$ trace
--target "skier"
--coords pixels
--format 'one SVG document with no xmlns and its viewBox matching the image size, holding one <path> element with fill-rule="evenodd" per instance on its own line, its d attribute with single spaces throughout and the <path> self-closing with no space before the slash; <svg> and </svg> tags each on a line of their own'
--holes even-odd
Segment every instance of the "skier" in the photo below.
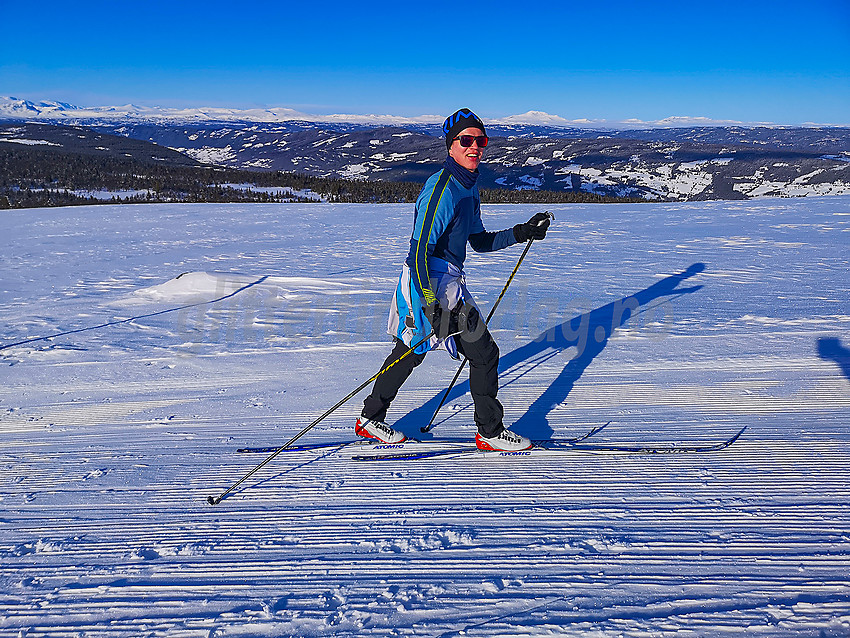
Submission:
<svg viewBox="0 0 850 638">
<path fill-rule="evenodd" d="M 442 346 L 456 359 L 458 351 L 470 361 L 470 388 L 475 407 L 474 418 L 477 428 L 476 447 L 487 450 L 522 450 L 531 447 L 530 440 L 505 428 L 503 424 L 503 407 L 497 398 L 499 350 L 466 288 L 463 270 L 467 242 L 478 252 L 490 252 L 532 239 L 539 240 L 545 237 L 550 220 L 546 213 L 538 213 L 527 222 L 498 232 L 487 232 L 481 220 L 478 185 L 479 164 L 488 140 L 483 122 L 471 110 L 463 108 L 450 115 L 443 124 L 448 154 L 442 168 L 427 180 L 417 199 L 409 253 L 402 270 L 390 309 L 388 332 L 394 339 L 394 347 L 382 369 L 396 361 L 414 344 L 424 339 L 434 329 L 435 335 L 378 377 L 354 426 L 357 435 L 390 444 L 403 442 L 407 437 L 385 423 L 388 408 L 412 370 L 421 363 L 429 350 Z"/>
</svg>

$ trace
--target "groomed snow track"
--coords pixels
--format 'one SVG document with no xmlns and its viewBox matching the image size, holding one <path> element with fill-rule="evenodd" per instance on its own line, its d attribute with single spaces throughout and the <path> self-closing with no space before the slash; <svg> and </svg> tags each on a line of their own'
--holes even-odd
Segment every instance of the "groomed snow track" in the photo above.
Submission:
<svg viewBox="0 0 850 638">
<path fill-rule="evenodd" d="M 849 197 L 797 200 L 557 207 L 549 238 L 534 245 L 492 325 L 503 355 L 502 389 L 507 421 L 533 438 L 580 436 L 595 424 L 613 422 L 598 435 L 600 443 L 715 443 L 748 426 L 741 439 L 725 451 L 688 455 L 573 455 L 560 458 L 436 458 L 412 462 L 358 463 L 327 449 L 283 454 L 215 508 L 205 503 L 261 460 L 255 455 L 235 454 L 238 447 L 279 444 L 373 373 L 389 350 L 381 329 L 409 226 L 410 206 L 300 205 L 187 205 L 107 206 L 3 212 L 11 240 L 0 258 L 0 444 L 0 636 L 173 637 L 276 636 L 574 636 L 587 637 L 850 636 L 850 513 L 848 409 L 850 405 L 848 271 Z M 427 420 L 456 364 L 433 352 L 405 386 L 390 417 L 411 435 Z M 517 251 L 470 257 L 467 277 L 485 312 L 516 261 Z M 436 422 L 435 436 L 471 436 L 471 400 L 461 383 Z M 349 434 L 360 396 L 303 440 L 344 440 Z M 484 221 L 493 230 L 526 220 L 542 206 L 487 206 Z"/>
</svg>

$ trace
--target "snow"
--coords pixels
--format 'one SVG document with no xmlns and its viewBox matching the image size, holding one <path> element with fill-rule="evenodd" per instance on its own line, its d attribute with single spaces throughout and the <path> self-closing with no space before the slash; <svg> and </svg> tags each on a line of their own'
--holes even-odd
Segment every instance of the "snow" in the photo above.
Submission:
<svg viewBox="0 0 850 638">
<path fill-rule="evenodd" d="M 364 179 L 366 174 L 369 172 L 369 166 L 364 163 L 355 163 L 344 166 L 339 172 L 340 176 L 347 179 Z"/>
<path fill-rule="evenodd" d="M 519 177 L 519 180 L 528 186 L 521 186 L 520 189 L 527 188 L 537 189 L 541 187 L 543 183 L 543 179 L 540 177 L 528 175 L 523 175 Z"/>
<path fill-rule="evenodd" d="M 545 164 L 546 160 L 545 159 L 533 156 L 529 156 L 526 160 L 523 165 L 526 166 L 536 166 Z"/>
<path fill-rule="evenodd" d="M 223 148 L 213 147 L 207 146 L 199 148 L 192 148 L 174 147 L 171 149 L 189 156 L 198 161 L 205 164 L 223 164 L 236 160 L 236 152 L 229 144 Z"/>
<path fill-rule="evenodd" d="M 106 189 L 100 190 L 78 189 L 69 192 L 81 197 L 92 197 L 99 200 L 110 200 L 114 197 L 127 199 L 132 197 L 154 195 L 156 192 L 146 189 L 142 190 L 138 189 L 114 190 L 108 190 Z"/>
<path fill-rule="evenodd" d="M 392 162 L 405 161 L 410 157 L 416 155 L 416 152 L 400 153 L 395 152 L 388 155 L 383 153 L 378 153 L 370 155 L 370 159 L 386 161 Z"/>
<path fill-rule="evenodd" d="M 222 187 L 253 192 L 261 192 L 280 196 L 291 195 L 311 199 L 315 201 L 323 201 L 323 196 L 309 189 L 300 189 L 296 190 L 291 187 L 280 187 L 276 186 L 268 187 L 262 187 L 249 183 L 226 183 L 221 185 Z"/>
<path fill-rule="evenodd" d="M 0 137 L 0 142 L 18 143 L 24 145 L 38 145 L 59 146 L 63 146 L 60 144 L 51 142 L 44 140 L 23 139 L 19 138 Z"/>
<path fill-rule="evenodd" d="M 563 457 L 471 458 L 361 464 L 334 450 L 282 454 L 215 508 L 206 503 L 265 458 L 234 453 L 240 446 L 281 444 L 375 372 L 387 353 L 386 311 L 410 233 L 411 205 L 295 204 L 178 204 L 112 205 L 2 211 L 6 246 L 0 254 L 0 504 L 0 636 L 594 636 L 846 636 L 850 631 L 848 468 L 850 461 L 850 309 L 848 291 L 850 196 L 661 204 L 557 205 L 548 237 L 533 244 L 490 326 L 502 351 L 501 382 L 506 422 L 531 437 L 571 437 L 611 420 L 599 443 L 715 443 L 748 426 L 738 444 L 712 454 L 647 456 L 565 453 Z M 438 351 L 417 368 L 392 408 L 390 420 L 410 435 L 428 420 L 457 364 Z M 521 254 L 519 245 L 493 254 L 469 254 L 466 277 L 484 312 L 488 311 Z M 461 382 L 437 420 L 435 436 L 472 437 L 469 385 Z M 363 393 L 305 435 L 303 442 L 347 440 Z M 526 220 L 543 206 L 484 206 L 485 225 L 493 231 Z"/>
<path fill-rule="evenodd" d="M 632 158 L 632 163 L 602 170 L 578 165 L 572 165 L 559 169 L 556 174 L 576 174 L 584 179 L 581 187 L 584 191 L 606 193 L 606 187 L 619 186 L 619 195 L 632 197 L 638 190 L 627 185 L 634 185 L 651 190 L 650 196 L 681 198 L 697 197 L 712 184 L 712 173 L 703 170 L 707 164 L 728 165 L 734 158 L 719 157 L 708 160 L 664 164 L 651 168 Z M 811 179 L 822 173 L 825 169 L 819 169 L 798 177 L 789 182 L 767 181 L 764 176 L 769 167 L 763 166 L 750 177 L 737 177 L 733 189 L 749 197 L 774 196 L 782 197 L 829 196 L 850 194 L 850 185 L 842 181 L 810 183 Z M 667 153 L 673 153 L 677 148 L 668 148 Z"/>
<path fill-rule="evenodd" d="M 764 180 L 760 170 L 750 179 L 754 181 L 743 181 L 749 178 L 739 178 L 740 182 L 733 185 L 733 189 L 751 197 L 771 196 L 792 197 L 845 195 L 850 193 L 850 184 L 840 181 L 831 182 L 809 183 L 808 180 L 823 172 L 821 168 L 810 173 L 796 178 L 790 182 L 780 182 Z"/>
<path fill-rule="evenodd" d="M 0 96 L 0 119 L 22 119 L 55 121 L 89 119 L 108 121 L 184 122 L 189 123 L 212 122 L 260 122 L 267 123 L 295 121 L 360 124 L 370 126 L 393 126 L 442 124 L 446 115 L 425 114 L 417 116 L 403 116 L 387 114 L 311 114 L 284 107 L 245 109 L 208 107 L 190 108 L 172 108 L 156 106 L 141 106 L 130 104 L 118 106 L 78 106 L 56 101 L 35 102 L 14 97 Z M 769 122 L 745 122 L 734 120 L 719 120 L 701 116 L 672 116 L 654 120 L 631 118 L 620 120 L 585 118 L 569 119 L 537 110 L 521 114 L 487 118 L 490 123 L 501 125 L 526 125 L 597 129 L 633 129 L 708 126 L 778 126 Z M 829 125 L 809 122 L 801 126 L 818 127 Z"/>
<path fill-rule="evenodd" d="M 680 198 L 696 196 L 712 184 L 712 174 L 702 169 L 708 161 L 697 161 L 685 163 L 660 165 L 651 172 L 648 168 L 630 166 L 623 170 L 609 169 L 605 172 L 605 183 L 632 183 L 649 188 L 655 193 L 664 196 Z"/>
<path fill-rule="evenodd" d="M 70 193 L 79 197 L 88 198 L 93 198 L 97 200 L 106 201 L 116 199 L 128 199 L 133 197 L 155 195 L 155 191 L 146 189 L 142 190 L 136 189 L 116 190 L 100 189 L 102 190 L 79 189 L 72 190 L 57 188 L 30 188 L 31 193 L 32 192 Z M 21 190 L 17 187 L 13 187 L 13 190 Z"/>
<path fill-rule="evenodd" d="M 164 283 L 140 289 L 133 292 L 133 298 L 143 301 L 172 302 L 197 302 L 220 297 L 224 295 L 231 295 L 255 282 L 251 277 L 225 273 L 221 274 L 201 272 L 191 272 L 179 275 L 175 278 Z"/>
</svg>

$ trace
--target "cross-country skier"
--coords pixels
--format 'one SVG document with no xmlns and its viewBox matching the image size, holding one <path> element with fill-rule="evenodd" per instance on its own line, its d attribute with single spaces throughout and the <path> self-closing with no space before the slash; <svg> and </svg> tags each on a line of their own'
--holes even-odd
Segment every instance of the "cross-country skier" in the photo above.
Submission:
<svg viewBox="0 0 850 638">
<path fill-rule="evenodd" d="M 499 350 L 466 288 L 463 270 L 467 241 L 476 252 L 490 252 L 532 239 L 539 240 L 545 237 L 550 218 L 544 213 L 538 213 L 527 222 L 498 232 L 487 232 L 481 220 L 479 191 L 477 184 L 479 163 L 488 141 L 483 123 L 470 109 L 460 109 L 446 119 L 443 126 L 448 154 L 442 169 L 428 179 L 417 199 L 409 254 L 403 267 L 390 309 L 388 331 L 395 339 L 394 349 L 384 363 L 384 368 L 399 358 L 414 344 L 425 338 L 435 326 L 436 335 L 378 377 L 355 425 L 357 435 L 389 443 L 401 443 L 406 437 L 385 423 L 388 408 L 404 382 L 430 349 L 443 346 L 456 358 L 459 351 L 470 362 L 470 388 L 475 407 L 474 418 L 477 426 L 476 443 L 479 448 L 489 450 L 521 450 L 531 447 L 530 440 L 505 428 L 503 424 L 503 407 L 497 398 Z M 463 332 L 456 338 L 449 335 L 458 331 L 458 323 Z"/>
</svg>

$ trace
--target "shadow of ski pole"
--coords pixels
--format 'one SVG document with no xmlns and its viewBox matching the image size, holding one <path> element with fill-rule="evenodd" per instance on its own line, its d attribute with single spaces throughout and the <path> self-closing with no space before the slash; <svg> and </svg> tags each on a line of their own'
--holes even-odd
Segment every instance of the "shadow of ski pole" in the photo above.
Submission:
<svg viewBox="0 0 850 638">
<path fill-rule="evenodd" d="M 248 289 L 260 284 L 270 277 L 266 275 L 256 281 L 249 283 L 226 295 L 211 300 L 189 304 L 177 307 L 118 320 L 111 321 L 92 326 L 60 332 L 44 336 L 30 338 L 0 346 L 0 351 L 19 346 L 69 335 L 77 334 L 102 329 L 143 319 L 167 314 L 197 307 L 218 303 L 233 297 Z"/>
</svg>

